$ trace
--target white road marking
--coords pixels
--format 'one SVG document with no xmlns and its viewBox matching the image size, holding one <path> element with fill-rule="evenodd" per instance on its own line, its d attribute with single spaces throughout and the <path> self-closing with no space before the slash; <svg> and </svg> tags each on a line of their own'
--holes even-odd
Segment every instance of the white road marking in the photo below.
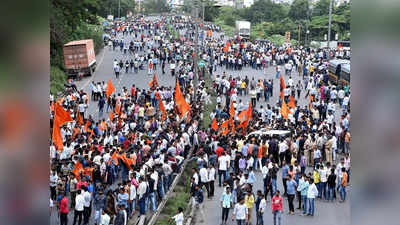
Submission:
<svg viewBox="0 0 400 225">
<path fill-rule="evenodd" d="M 93 81 L 94 78 L 96 74 L 96 72 L 102 63 L 104 58 L 105 52 L 107 51 L 107 47 L 106 45 L 103 49 L 103 53 L 99 63 L 96 67 L 95 71 L 87 81 L 80 89 L 84 89 L 91 81 Z"/>
</svg>

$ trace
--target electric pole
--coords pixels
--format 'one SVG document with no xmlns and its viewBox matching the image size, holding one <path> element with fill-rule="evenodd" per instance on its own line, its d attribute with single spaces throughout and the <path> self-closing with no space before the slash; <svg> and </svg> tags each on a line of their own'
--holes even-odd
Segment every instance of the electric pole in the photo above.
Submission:
<svg viewBox="0 0 400 225">
<path fill-rule="evenodd" d="M 331 26 L 332 14 L 332 10 L 333 0 L 330 0 L 329 11 L 328 29 L 327 45 L 328 49 L 328 57 L 330 60 L 330 46 L 331 30 Z"/>
<path fill-rule="evenodd" d="M 193 10 L 195 25 L 195 30 L 194 57 L 193 62 L 194 69 L 193 67 L 194 75 L 194 84 L 193 82 L 194 90 L 194 101 L 196 101 L 197 93 L 197 86 L 199 73 L 198 66 L 198 39 L 199 33 L 198 26 L 199 28 L 198 17 L 198 4 L 195 4 Z"/>
</svg>

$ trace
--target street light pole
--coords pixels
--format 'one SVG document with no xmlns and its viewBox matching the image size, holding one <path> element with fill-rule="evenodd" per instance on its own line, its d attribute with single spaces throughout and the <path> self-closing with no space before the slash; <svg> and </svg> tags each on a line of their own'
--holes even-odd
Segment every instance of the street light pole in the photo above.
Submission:
<svg viewBox="0 0 400 225">
<path fill-rule="evenodd" d="M 328 49 L 328 58 L 330 58 L 330 46 L 331 30 L 331 26 L 332 14 L 332 10 L 333 0 L 330 0 L 329 11 L 328 30 L 328 35 L 327 39 L 328 39 L 327 45 Z"/>
<path fill-rule="evenodd" d="M 121 20 L 121 14 L 120 16 L 121 11 L 120 6 L 120 0 L 119 1 L 118 12 L 118 16 Z"/>
</svg>

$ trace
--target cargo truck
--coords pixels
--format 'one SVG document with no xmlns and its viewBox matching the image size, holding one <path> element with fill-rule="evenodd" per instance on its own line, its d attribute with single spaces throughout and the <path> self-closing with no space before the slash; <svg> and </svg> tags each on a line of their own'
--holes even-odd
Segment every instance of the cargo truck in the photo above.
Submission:
<svg viewBox="0 0 400 225">
<path fill-rule="evenodd" d="M 92 39 L 87 39 L 89 40 L 85 40 L 73 41 L 65 44 L 63 49 L 64 53 L 64 62 L 66 71 L 69 77 L 75 79 L 80 79 L 86 75 L 90 76 L 94 73 L 96 66 L 96 58 L 94 48 L 94 44 Z"/>
<path fill-rule="evenodd" d="M 250 37 L 250 29 L 251 23 L 247 21 L 237 21 L 235 22 L 236 26 L 236 34 L 245 39 L 249 39 Z"/>
</svg>

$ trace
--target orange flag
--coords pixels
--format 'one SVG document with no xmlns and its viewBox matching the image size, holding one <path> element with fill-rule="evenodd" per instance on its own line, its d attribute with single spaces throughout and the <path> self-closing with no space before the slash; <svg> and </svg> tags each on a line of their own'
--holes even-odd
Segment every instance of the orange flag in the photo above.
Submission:
<svg viewBox="0 0 400 225">
<path fill-rule="evenodd" d="M 235 131 L 235 128 L 232 116 L 229 120 L 230 125 L 231 123 L 232 135 Z"/>
<path fill-rule="evenodd" d="M 215 116 L 212 122 L 211 128 L 216 131 L 217 131 L 219 127 L 218 128 L 218 124 L 216 120 L 216 118 Z"/>
<path fill-rule="evenodd" d="M 309 108 L 311 111 L 312 107 L 312 103 L 314 99 L 315 98 L 311 95 L 309 95 Z"/>
<path fill-rule="evenodd" d="M 154 73 L 153 79 L 148 83 L 150 88 L 156 87 L 160 86 L 159 85 L 157 78 L 156 73 Z"/>
<path fill-rule="evenodd" d="M 161 99 L 159 105 L 160 110 L 162 113 L 162 121 L 165 121 L 166 119 L 166 110 L 162 101 Z"/>
<path fill-rule="evenodd" d="M 128 168 L 130 171 L 131 169 L 131 164 L 130 166 L 131 163 L 129 159 L 127 158 L 125 153 L 124 153 L 119 156 L 120 158 L 125 164 Z"/>
<path fill-rule="evenodd" d="M 73 121 L 73 120 L 70 115 L 70 113 L 65 111 L 62 106 L 57 103 L 55 106 L 54 121 L 56 123 L 60 126 L 62 126 L 64 123 Z"/>
<path fill-rule="evenodd" d="M 244 110 L 240 113 L 239 114 L 238 116 L 240 121 L 241 122 L 245 121 L 245 116 L 247 112 L 248 111 Z"/>
<path fill-rule="evenodd" d="M 295 108 L 296 106 L 295 101 L 293 96 L 290 96 L 290 100 L 288 104 L 289 107 L 291 108 Z"/>
<path fill-rule="evenodd" d="M 121 109 L 122 105 L 120 106 L 119 107 L 117 103 L 115 109 L 117 115 L 119 116 L 121 112 Z"/>
<path fill-rule="evenodd" d="M 61 134 L 60 127 L 58 123 L 54 122 L 53 124 L 52 139 L 53 142 L 57 150 L 63 150 L 63 142 Z"/>
<path fill-rule="evenodd" d="M 233 101 L 231 101 L 229 113 L 230 114 L 230 118 L 234 118 L 235 114 L 235 109 L 234 108 Z"/>
<path fill-rule="evenodd" d="M 283 94 L 285 87 L 286 89 L 286 86 L 283 78 L 281 74 L 280 77 L 280 98 L 282 99 L 284 95 L 284 92 Z"/>
<path fill-rule="evenodd" d="M 176 85 L 175 96 L 175 103 L 178 109 L 180 116 L 180 118 L 183 118 L 186 113 L 190 110 L 190 105 L 186 103 L 186 101 L 180 89 L 179 83 L 177 79 Z"/>
<path fill-rule="evenodd" d="M 212 35 L 212 31 L 210 30 L 208 30 L 208 36 L 211 37 Z"/>
<path fill-rule="evenodd" d="M 229 131 L 228 126 L 228 122 L 230 121 L 227 120 L 221 124 L 222 134 L 224 136 L 226 136 L 227 135 Z"/>
<path fill-rule="evenodd" d="M 115 165 L 118 165 L 118 160 L 119 158 L 117 154 L 117 151 L 114 151 L 114 152 L 110 160 L 109 161 L 110 166 L 112 163 L 115 163 Z"/>
<path fill-rule="evenodd" d="M 112 111 L 110 111 L 110 116 L 109 114 L 110 120 L 110 122 L 112 122 L 114 118 L 114 115 Z"/>
<path fill-rule="evenodd" d="M 286 104 L 284 100 L 283 99 L 281 108 L 280 112 L 283 117 L 287 120 L 288 120 L 288 115 L 290 111 L 289 110 L 289 109 Z"/>
<path fill-rule="evenodd" d="M 82 125 L 83 124 L 83 120 L 80 112 L 78 110 L 77 113 L 76 120 L 79 125 Z"/>
<path fill-rule="evenodd" d="M 82 164 L 78 161 L 75 165 L 73 170 L 72 171 L 72 172 L 75 176 L 77 179 L 78 180 L 80 180 L 80 173 L 84 171 Z"/>
<path fill-rule="evenodd" d="M 115 90 L 115 88 L 112 83 L 112 82 L 111 78 L 108 82 L 106 91 L 107 99 L 108 99 Z"/>
<path fill-rule="evenodd" d="M 84 130 L 85 132 L 89 132 L 90 128 L 89 130 L 89 127 L 91 124 L 89 120 L 87 120 L 85 126 L 84 125 Z"/>
<path fill-rule="evenodd" d="M 250 100 L 249 104 L 248 111 L 247 109 L 246 119 L 243 123 L 243 128 L 246 129 L 249 121 L 251 119 L 252 113 L 252 104 Z"/>
</svg>

